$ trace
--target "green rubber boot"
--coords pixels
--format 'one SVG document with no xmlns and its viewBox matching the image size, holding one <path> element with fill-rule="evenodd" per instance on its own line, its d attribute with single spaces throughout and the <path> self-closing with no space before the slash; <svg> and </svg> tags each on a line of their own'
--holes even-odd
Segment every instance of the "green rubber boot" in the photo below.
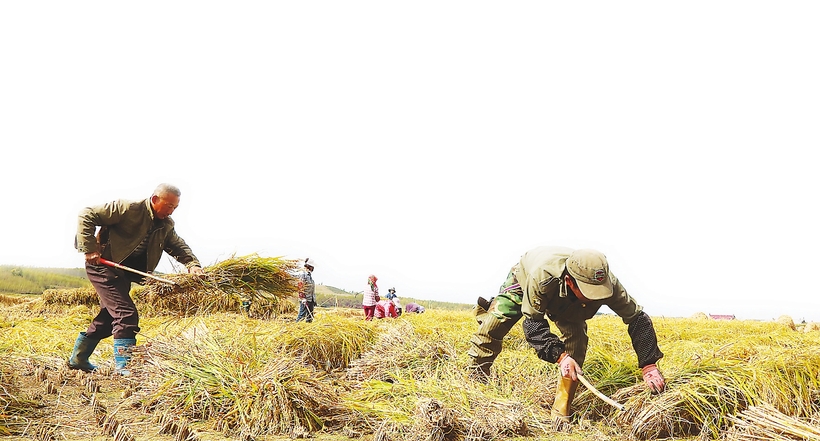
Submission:
<svg viewBox="0 0 820 441">
<path fill-rule="evenodd" d="M 89 362 L 88 358 L 93 352 L 100 340 L 89 338 L 86 336 L 86 332 L 80 332 L 77 338 L 71 355 L 68 361 L 69 368 L 90 372 L 95 370 L 98 368 Z"/>
</svg>

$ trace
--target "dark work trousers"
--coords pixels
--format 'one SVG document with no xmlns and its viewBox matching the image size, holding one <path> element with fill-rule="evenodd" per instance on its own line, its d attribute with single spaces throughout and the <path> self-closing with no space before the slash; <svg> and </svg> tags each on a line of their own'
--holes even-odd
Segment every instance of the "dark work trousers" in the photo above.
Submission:
<svg viewBox="0 0 820 441">
<path fill-rule="evenodd" d="M 132 276 L 124 271 L 102 265 L 86 265 L 87 276 L 97 292 L 100 302 L 101 310 L 89 326 L 85 336 L 99 340 L 112 336 L 116 339 L 133 339 L 140 330 L 138 313 L 135 305 L 129 294 L 132 282 L 141 281 L 141 276 L 136 275 Z"/>
</svg>

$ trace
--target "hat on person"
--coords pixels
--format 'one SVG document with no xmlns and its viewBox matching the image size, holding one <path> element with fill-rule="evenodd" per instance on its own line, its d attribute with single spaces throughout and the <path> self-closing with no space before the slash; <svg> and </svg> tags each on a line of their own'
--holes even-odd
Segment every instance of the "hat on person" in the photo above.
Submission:
<svg viewBox="0 0 820 441">
<path fill-rule="evenodd" d="M 315 268 L 316 264 L 315 265 L 315 260 L 312 258 L 306 258 L 304 262 L 304 266 L 308 266 L 313 267 Z"/>
<path fill-rule="evenodd" d="M 393 287 L 392 287 L 387 290 L 390 292 L 394 292 L 397 290 Z"/>
<path fill-rule="evenodd" d="M 605 255 L 597 251 L 589 249 L 580 249 L 572 252 L 566 261 L 566 267 L 568 272 L 575 280 L 583 296 L 590 300 L 601 300 L 606 299 L 612 296 L 613 290 L 612 284 L 609 275 L 609 267 Z"/>
</svg>

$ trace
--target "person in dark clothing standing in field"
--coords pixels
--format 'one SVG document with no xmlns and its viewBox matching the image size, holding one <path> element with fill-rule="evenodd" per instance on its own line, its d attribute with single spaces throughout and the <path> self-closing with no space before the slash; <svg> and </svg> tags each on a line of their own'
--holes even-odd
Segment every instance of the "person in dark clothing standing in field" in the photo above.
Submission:
<svg viewBox="0 0 820 441">
<path fill-rule="evenodd" d="M 203 274 L 200 263 L 184 240 L 176 234 L 174 221 L 169 217 L 179 205 L 181 192 L 177 187 L 167 184 L 160 184 L 149 198 L 139 201 L 116 200 L 105 204 L 86 208 L 80 211 L 75 246 L 79 252 L 85 254 L 85 265 L 88 278 L 99 296 L 101 309 L 85 332 L 80 332 L 68 362 L 70 368 L 93 372 L 97 368 L 87 360 L 102 339 L 113 336 L 115 368 L 117 373 L 128 376 L 130 372 L 126 368 L 136 343 L 136 334 L 140 331 L 138 311 L 130 296 L 131 282 L 143 283 L 142 276 L 101 264 L 101 258 L 147 273 L 154 271 L 164 251 L 186 267 L 191 274 Z"/>
<path fill-rule="evenodd" d="M 307 322 L 312 322 L 314 317 L 313 312 L 316 304 L 315 295 L 315 284 L 312 278 L 312 272 L 315 267 L 315 260 L 307 258 L 304 263 L 304 271 L 299 275 L 298 290 L 298 295 L 300 303 L 299 310 L 296 320 L 298 322 L 304 319 Z"/>
</svg>

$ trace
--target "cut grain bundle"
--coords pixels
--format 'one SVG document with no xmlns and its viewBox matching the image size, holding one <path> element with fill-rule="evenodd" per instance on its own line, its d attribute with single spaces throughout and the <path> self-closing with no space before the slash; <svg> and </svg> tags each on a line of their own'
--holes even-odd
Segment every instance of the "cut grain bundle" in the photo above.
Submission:
<svg viewBox="0 0 820 441">
<path fill-rule="evenodd" d="M 31 312 L 39 314 L 47 313 L 58 314 L 65 314 L 77 307 L 91 308 L 98 309 L 100 304 L 98 295 L 93 287 L 85 288 L 63 289 L 49 289 L 45 290 L 39 300 L 32 302 L 29 308 Z"/>
<path fill-rule="evenodd" d="M 757 441 L 763 439 L 820 441 L 820 426 L 803 420 L 785 415 L 772 406 L 767 404 L 756 405 L 745 410 L 738 415 L 730 418 L 735 424 L 728 432 L 725 439 L 731 441 Z"/>
<path fill-rule="evenodd" d="M 150 392 L 143 403 L 144 407 L 201 421 L 210 420 L 214 422 L 213 428 L 227 434 L 254 437 L 261 435 L 289 435 L 319 430 L 324 425 L 323 417 L 337 411 L 334 406 L 338 398 L 322 372 L 304 364 L 289 354 L 273 353 L 262 347 L 257 347 L 254 339 L 235 335 L 217 336 L 201 324 L 194 329 L 168 340 L 157 339 L 144 349 L 147 363 L 143 372 L 154 382 L 146 387 Z"/>
<path fill-rule="evenodd" d="M 470 440 L 487 440 L 529 435 L 531 426 L 537 426 L 548 419 L 548 413 L 542 414 L 537 408 L 534 413 L 527 404 L 498 397 L 495 391 L 467 380 L 465 372 L 454 363 L 448 363 L 419 377 L 403 376 L 396 372 L 392 381 L 368 380 L 351 389 L 343 398 L 344 407 L 353 411 L 352 419 L 342 422 L 360 432 L 374 431 L 374 439 L 397 439 L 418 441 L 463 439 Z"/>
<path fill-rule="evenodd" d="M 642 384 L 620 390 L 612 397 L 617 400 L 626 400 L 627 411 L 618 416 L 618 421 L 633 437 L 641 439 L 653 439 L 694 435 L 699 434 L 714 438 L 729 426 L 729 417 L 749 406 L 764 402 L 771 402 L 781 409 L 797 415 L 809 415 L 814 412 L 813 391 L 820 389 L 820 381 L 813 373 L 820 369 L 820 357 L 804 357 L 798 360 L 787 354 L 770 354 L 767 359 L 745 360 L 732 359 L 728 360 L 714 359 L 702 360 L 680 372 L 669 373 L 666 392 L 657 396 L 651 395 Z"/>
<path fill-rule="evenodd" d="M 607 396 L 611 396 L 621 390 L 635 385 L 637 380 L 636 375 L 637 363 L 632 352 L 622 348 L 618 351 L 614 351 L 596 344 L 588 353 L 583 369 L 585 375 L 601 393 Z M 592 391 L 585 387 L 579 387 L 573 405 L 575 411 L 583 414 L 585 418 L 594 419 L 606 418 L 613 415 L 613 408 L 607 403 L 596 396 Z M 555 375 L 556 379 L 558 375 L 556 371 Z"/>
<path fill-rule="evenodd" d="M 476 403 L 471 420 L 466 430 L 465 441 L 476 441 L 497 439 L 501 438 L 529 436 L 530 432 L 528 421 L 531 417 L 531 413 L 521 402 L 514 402 L 490 400 Z"/>
<path fill-rule="evenodd" d="M 309 324 L 301 323 L 290 324 L 281 328 L 279 333 L 272 338 L 270 342 L 271 346 L 281 346 L 281 352 L 294 354 L 300 358 L 306 363 L 328 372 L 339 369 L 345 369 L 364 352 L 373 345 L 378 336 L 378 329 L 369 322 L 362 320 L 359 315 L 356 319 L 327 314 L 320 320 Z"/>
<path fill-rule="evenodd" d="M 150 279 L 146 280 L 144 289 L 135 292 L 135 296 L 145 309 L 158 314 L 168 312 L 184 315 L 221 312 L 240 312 L 243 301 L 249 303 L 249 314 L 254 317 L 266 319 L 295 309 L 292 303 L 283 300 L 296 294 L 297 279 L 294 274 L 299 265 L 296 261 L 275 257 L 260 257 L 256 255 L 233 257 L 204 268 L 204 275 L 177 274 L 163 276 L 175 282 L 174 286 Z"/>
<path fill-rule="evenodd" d="M 455 359 L 456 353 L 452 345 L 442 338 L 424 339 L 417 335 L 411 323 L 404 321 L 400 322 L 388 323 L 383 332 L 370 350 L 363 354 L 360 359 L 354 361 L 347 372 L 347 376 L 357 381 L 379 380 L 384 381 L 390 381 L 393 374 L 397 372 L 415 377 L 426 376 L 431 370 L 435 370 L 443 361 Z"/>
<path fill-rule="evenodd" d="M 374 439 L 434 440 L 465 439 L 475 440 L 528 435 L 530 427 L 540 419 L 546 419 L 547 415 L 536 416 L 542 409 L 529 410 L 532 405 L 499 397 L 497 390 L 468 379 L 468 372 L 458 361 L 452 343 L 443 335 L 416 331 L 410 322 L 389 322 L 383 334 L 370 351 L 353 363 L 348 371 L 348 379 L 359 384 L 343 396 L 345 406 L 354 412 L 355 419 L 346 423 L 359 430 L 375 432 Z"/>
<path fill-rule="evenodd" d="M 17 305 L 23 303 L 27 303 L 31 301 L 31 299 L 29 299 L 17 296 L 12 296 L 0 294 L 0 305 L 4 306 Z"/>
<path fill-rule="evenodd" d="M 790 316 L 786 315 L 780 315 L 776 321 L 777 323 L 787 327 L 792 330 L 796 330 L 796 326 L 793 320 Z"/>
</svg>

